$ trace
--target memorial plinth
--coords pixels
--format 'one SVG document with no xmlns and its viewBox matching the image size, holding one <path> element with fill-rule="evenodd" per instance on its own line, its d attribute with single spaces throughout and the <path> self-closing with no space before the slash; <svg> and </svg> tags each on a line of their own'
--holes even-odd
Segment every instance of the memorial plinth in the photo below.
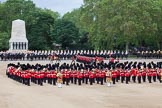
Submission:
<svg viewBox="0 0 162 108">
<path fill-rule="evenodd" d="M 22 20 L 19 19 L 17 20 L 12 21 L 12 26 L 11 37 L 9 41 L 9 49 L 10 51 L 17 50 L 19 51 L 24 50 L 28 50 L 28 41 L 26 37 L 26 35 L 25 22 Z"/>
</svg>

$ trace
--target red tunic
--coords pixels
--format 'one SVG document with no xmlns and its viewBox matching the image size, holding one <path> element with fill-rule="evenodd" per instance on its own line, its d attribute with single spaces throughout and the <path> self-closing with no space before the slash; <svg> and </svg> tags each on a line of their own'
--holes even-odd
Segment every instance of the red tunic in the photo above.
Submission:
<svg viewBox="0 0 162 108">
<path fill-rule="evenodd" d="M 122 72 L 120 74 L 121 77 L 125 76 L 125 74 L 126 73 Z"/>
<path fill-rule="evenodd" d="M 129 77 L 130 75 L 131 74 L 127 71 L 125 74 L 126 77 Z"/>
<path fill-rule="evenodd" d="M 54 72 L 50 74 L 51 79 L 52 78 L 56 78 L 57 77 L 57 73 L 55 72 Z"/>
<path fill-rule="evenodd" d="M 78 73 L 77 78 L 80 79 L 83 77 L 83 74 L 79 72 Z"/>
<path fill-rule="evenodd" d="M 91 72 L 89 72 L 89 78 L 94 78 L 94 74 Z"/>
<path fill-rule="evenodd" d="M 84 75 L 85 78 L 88 78 L 89 77 L 89 73 L 87 71 Z"/>
<path fill-rule="evenodd" d="M 144 69 L 142 72 L 142 76 L 146 76 L 146 71 Z"/>
<path fill-rule="evenodd" d="M 131 71 L 132 76 L 137 76 L 137 70 L 133 69 Z"/>
<path fill-rule="evenodd" d="M 65 72 L 65 78 L 70 78 L 70 76 L 69 72 Z"/>
<path fill-rule="evenodd" d="M 77 78 L 77 71 L 73 71 L 73 77 L 76 78 Z"/>
<path fill-rule="evenodd" d="M 154 70 L 152 74 L 152 76 L 156 76 L 157 74 L 155 70 Z"/>
<path fill-rule="evenodd" d="M 152 76 L 152 72 L 150 70 L 148 73 L 148 76 Z"/>
<path fill-rule="evenodd" d="M 142 75 L 141 71 L 140 73 L 139 71 L 137 74 L 138 77 L 141 77 Z"/>
<path fill-rule="evenodd" d="M 117 73 L 114 71 L 112 71 L 112 78 L 116 78 L 117 77 Z"/>
</svg>

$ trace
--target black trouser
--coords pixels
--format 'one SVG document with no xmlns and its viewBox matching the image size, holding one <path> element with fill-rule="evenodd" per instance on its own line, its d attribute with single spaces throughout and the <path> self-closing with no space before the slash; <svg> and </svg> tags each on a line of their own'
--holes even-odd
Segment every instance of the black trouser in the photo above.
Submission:
<svg viewBox="0 0 162 108">
<path fill-rule="evenodd" d="M 52 78 L 53 85 L 56 85 L 56 78 Z"/>
<path fill-rule="evenodd" d="M 150 76 L 148 76 L 149 83 L 151 83 L 151 81 L 152 77 Z"/>
<path fill-rule="evenodd" d="M 153 81 L 156 82 L 156 76 L 153 76 Z"/>
<path fill-rule="evenodd" d="M 44 77 L 43 82 L 46 83 L 47 77 Z"/>
<path fill-rule="evenodd" d="M 115 84 L 115 77 L 112 77 L 113 84 Z"/>
<path fill-rule="evenodd" d="M 157 79 L 160 80 L 160 76 L 158 75 L 157 74 Z"/>
<path fill-rule="evenodd" d="M 88 77 L 84 78 L 86 79 L 86 84 L 88 84 Z"/>
<path fill-rule="evenodd" d="M 121 78 L 121 83 L 123 83 L 124 79 L 125 79 L 123 75 Z"/>
<path fill-rule="evenodd" d="M 69 85 L 69 78 L 65 78 L 66 81 L 66 85 Z"/>
<path fill-rule="evenodd" d="M 23 78 L 23 84 L 30 86 L 30 78 Z"/>
<path fill-rule="evenodd" d="M 101 83 L 102 86 L 103 84 L 104 78 L 101 77 L 100 79 Z"/>
<path fill-rule="evenodd" d="M 106 83 L 106 75 L 104 78 L 104 82 Z"/>
<path fill-rule="evenodd" d="M 95 78 L 89 78 L 90 84 L 91 85 L 93 85 L 93 79 Z"/>
<path fill-rule="evenodd" d="M 73 77 L 70 77 L 70 80 L 72 84 L 73 82 Z"/>
<path fill-rule="evenodd" d="M 126 77 L 126 83 L 127 85 L 129 81 L 129 77 Z"/>
<path fill-rule="evenodd" d="M 128 80 L 130 83 L 131 76 L 130 77 L 129 75 Z"/>
<path fill-rule="evenodd" d="M 120 81 L 120 75 L 117 75 L 116 81 L 117 83 L 119 79 Z"/>
<path fill-rule="evenodd" d="M 52 78 L 49 78 L 49 84 L 52 84 Z"/>
<path fill-rule="evenodd" d="M 65 84 L 65 78 L 63 78 L 63 84 Z"/>
<path fill-rule="evenodd" d="M 43 85 L 43 80 L 40 78 L 38 78 L 38 85 L 42 85 L 41 86 Z"/>
<path fill-rule="evenodd" d="M 98 77 L 96 77 L 97 84 L 99 84 L 100 78 Z"/>
<path fill-rule="evenodd" d="M 95 83 L 95 78 L 93 78 L 93 83 Z"/>
<path fill-rule="evenodd" d="M 141 76 L 138 76 L 138 83 L 141 83 Z"/>
<path fill-rule="evenodd" d="M 37 84 L 37 79 L 34 77 L 32 77 L 32 82 L 36 84 Z"/>
<path fill-rule="evenodd" d="M 78 85 L 81 85 L 81 78 L 78 78 Z"/>
<path fill-rule="evenodd" d="M 132 76 L 132 79 L 135 84 L 136 81 L 136 76 Z"/>
<path fill-rule="evenodd" d="M 74 84 L 77 84 L 77 78 L 75 76 L 74 80 Z"/>
<path fill-rule="evenodd" d="M 143 82 L 146 82 L 146 76 L 142 76 Z"/>
<path fill-rule="evenodd" d="M 84 83 L 84 76 L 82 79 L 82 83 Z"/>
</svg>

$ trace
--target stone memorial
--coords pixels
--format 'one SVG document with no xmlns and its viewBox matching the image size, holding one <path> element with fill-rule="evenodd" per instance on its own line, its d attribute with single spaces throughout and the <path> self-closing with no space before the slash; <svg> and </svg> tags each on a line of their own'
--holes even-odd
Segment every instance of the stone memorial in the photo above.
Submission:
<svg viewBox="0 0 162 108">
<path fill-rule="evenodd" d="M 22 20 L 19 19 L 12 21 L 12 26 L 11 37 L 9 41 L 9 50 L 12 51 L 14 50 L 19 51 L 24 50 L 28 50 L 28 41 L 26 37 L 26 33 L 25 22 Z"/>
</svg>

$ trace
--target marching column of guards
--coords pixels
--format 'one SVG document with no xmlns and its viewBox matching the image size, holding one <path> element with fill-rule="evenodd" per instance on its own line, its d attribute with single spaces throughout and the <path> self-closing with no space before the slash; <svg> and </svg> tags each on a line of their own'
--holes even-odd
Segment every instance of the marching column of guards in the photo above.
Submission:
<svg viewBox="0 0 162 108">
<path fill-rule="evenodd" d="M 151 62 L 147 64 L 144 62 L 133 62 L 127 62 L 121 63 L 117 62 L 113 63 L 112 62 L 108 63 L 104 63 L 103 62 L 99 63 L 95 63 L 91 64 L 81 63 L 66 64 L 66 63 L 60 65 L 59 63 L 42 65 L 40 64 L 33 65 L 27 64 L 19 64 L 21 63 L 16 64 L 12 64 L 12 63 L 8 64 L 6 72 L 6 75 L 10 78 L 20 83 L 30 86 L 32 84 L 31 83 L 40 85 L 41 86 L 46 83 L 53 85 L 55 85 L 58 83 L 68 85 L 73 84 L 77 85 L 88 84 L 90 85 L 97 84 L 103 85 L 106 84 L 109 86 L 110 84 L 125 83 L 127 84 L 132 83 L 143 83 L 147 82 L 150 83 L 160 81 L 158 82 L 162 83 L 162 62 L 158 62 L 158 63 Z"/>
</svg>

